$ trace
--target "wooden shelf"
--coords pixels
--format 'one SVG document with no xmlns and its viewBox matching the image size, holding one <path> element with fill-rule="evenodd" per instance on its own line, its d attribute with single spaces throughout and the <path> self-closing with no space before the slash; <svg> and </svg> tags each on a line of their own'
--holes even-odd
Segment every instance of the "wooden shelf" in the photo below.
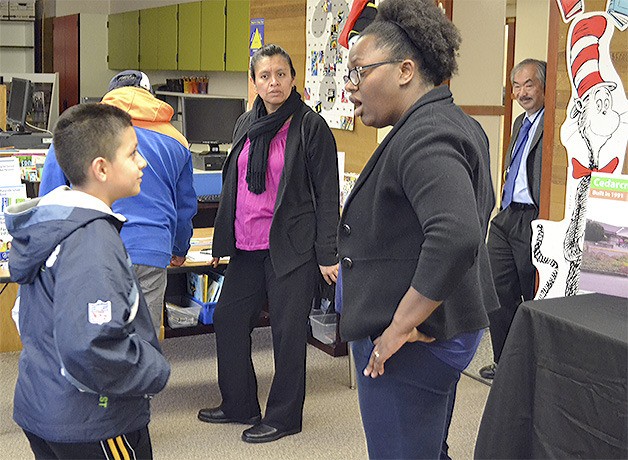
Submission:
<svg viewBox="0 0 628 460">
<path fill-rule="evenodd" d="M 175 97 L 196 98 L 224 98 L 224 96 L 214 94 L 188 93 L 174 92 L 168 91 L 158 90 L 154 92 L 157 95 L 171 96 Z"/>
<path fill-rule="evenodd" d="M 168 267 L 168 281 L 166 289 L 166 297 L 170 297 L 186 295 L 187 287 L 187 273 L 192 271 L 201 273 L 213 270 L 209 265 L 196 263 L 191 265 L 187 263 L 180 267 Z M 209 325 L 199 324 L 193 327 L 176 328 L 172 328 L 167 325 L 166 315 L 164 310 L 164 338 L 170 338 L 194 335 L 214 333 L 214 325 Z M 308 337 L 308 343 L 334 357 L 344 356 L 348 354 L 347 343 L 340 340 L 338 330 L 338 325 L 336 325 L 336 341 L 331 344 L 325 344 L 316 339 L 309 332 Z M 198 206 L 199 213 L 202 220 L 209 222 L 208 226 L 213 224 L 213 217 L 203 216 L 203 214 L 210 214 L 214 213 L 218 207 L 218 203 L 199 203 Z M 265 327 L 270 326 L 270 317 L 268 311 L 268 306 L 266 306 L 260 315 L 258 323 L 256 327 Z M 195 236 L 200 237 L 207 237 L 213 235 L 213 228 L 199 228 L 195 226 Z M 226 268 L 221 265 L 218 270 Z"/>
</svg>

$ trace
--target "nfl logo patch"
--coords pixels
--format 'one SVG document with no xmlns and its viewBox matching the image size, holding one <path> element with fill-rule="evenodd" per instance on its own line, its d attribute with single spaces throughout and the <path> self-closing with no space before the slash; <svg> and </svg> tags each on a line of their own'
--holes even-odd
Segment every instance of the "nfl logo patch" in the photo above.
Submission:
<svg viewBox="0 0 628 460">
<path fill-rule="evenodd" d="M 105 301 L 99 300 L 93 303 L 88 303 L 88 319 L 90 323 L 99 325 L 110 322 L 112 318 L 111 305 L 111 301 Z"/>
</svg>

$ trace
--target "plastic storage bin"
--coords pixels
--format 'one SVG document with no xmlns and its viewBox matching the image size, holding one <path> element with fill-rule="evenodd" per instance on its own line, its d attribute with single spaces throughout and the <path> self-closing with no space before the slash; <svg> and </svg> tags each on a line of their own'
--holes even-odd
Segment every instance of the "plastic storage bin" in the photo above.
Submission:
<svg viewBox="0 0 628 460">
<path fill-rule="evenodd" d="M 188 295 L 181 295 L 183 296 L 171 297 L 166 298 L 166 308 L 168 311 L 168 302 L 184 308 L 181 309 L 185 310 L 193 307 L 198 312 L 197 317 L 197 322 L 208 325 L 209 324 L 213 324 L 213 313 L 217 302 L 205 303 L 200 302 Z M 167 322 L 172 327 L 188 327 L 195 326 L 197 323 L 187 326 L 173 326 L 170 321 Z"/>
<path fill-rule="evenodd" d="M 183 303 L 179 297 L 179 299 L 166 300 L 166 310 L 168 325 L 172 328 L 192 327 L 197 325 L 202 306 L 197 305 L 189 306 L 183 306 L 177 305 Z"/>
<path fill-rule="evenodd" d="M 336 332 L 337 316 L 334 312 L 329 314 L 317 315 L 310 316 L 310 322 L 312 330 L 312 334 L 314 338 L 325 344 L 333 344 L 336 340 Z"/>
</svg>

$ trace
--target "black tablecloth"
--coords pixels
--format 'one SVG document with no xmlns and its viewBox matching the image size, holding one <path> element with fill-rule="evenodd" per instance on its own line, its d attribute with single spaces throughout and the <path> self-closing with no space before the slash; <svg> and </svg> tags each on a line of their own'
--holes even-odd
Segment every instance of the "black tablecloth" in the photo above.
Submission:
<svg viewBox="0 0 628 460">
<path fill-rule="evenodd" d="M 589 294 L 564 298 L 524 302 L 519 308 L 509 333 L 483 415 L 475 450 L 476 458 L 504 459 L 509 458 L 628 458 L 628 386 L 628 299 L 600 294 Z"/>
</svg>

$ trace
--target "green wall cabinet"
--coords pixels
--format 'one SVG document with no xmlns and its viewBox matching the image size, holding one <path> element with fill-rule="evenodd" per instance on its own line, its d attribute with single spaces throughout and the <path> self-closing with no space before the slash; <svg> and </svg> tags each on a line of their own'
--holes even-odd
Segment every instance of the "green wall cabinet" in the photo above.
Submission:
<svg viewBox="0 0 628 460">
<path fill-rule="evenodd" d="M 178 34 L 177 17 L 178 5 L 174 5 L 140 10 L 140 31 L 139 35 L 140 51 L 140 68 L 143 70 L 147 69 L 152 70 L 177 70 Z"/>
<path fill-rule="evenodd" d="M 201 48 L 198 46 L 201 41 L 201 1 L 189 3 L 179 4 L 178 17 L 178 70 L 200 70 L 201 66 Z"/>
<path fill-rule="evenodd" d="M 112 14 L 108 16 L 108 68 L 113 70 L 126 69 L 139 69 L 139 11 L 132 11 L 118 14 Z"/>
<path fill-rule="evenodd" d="M 249 0 L 227 0 L 226 50 L 225 57 L 226 58 L 225 67 L 225 71 L 247 71 L 249 62 L 249 48 L 250 22 L 249 17 L 250 5 Z"/>
<path fill-rule="evenodd" d="M 206 0 L 201 3 L 201 37 L 197 45 L 200 49 L 201 57 L 200 70 L 209 71 L 224 71 L 225 39 L 226 28 L 225 7 L 225 0 Z"/>
<path fill-rule="evenodd" d="M 247 71 L 249 60 L 249 0 L 203 0 L 198 1 L 109 15 L 109 30 L 108 35 L 109 69 L 175 70 L 194 71 Z"/>
</svg>

